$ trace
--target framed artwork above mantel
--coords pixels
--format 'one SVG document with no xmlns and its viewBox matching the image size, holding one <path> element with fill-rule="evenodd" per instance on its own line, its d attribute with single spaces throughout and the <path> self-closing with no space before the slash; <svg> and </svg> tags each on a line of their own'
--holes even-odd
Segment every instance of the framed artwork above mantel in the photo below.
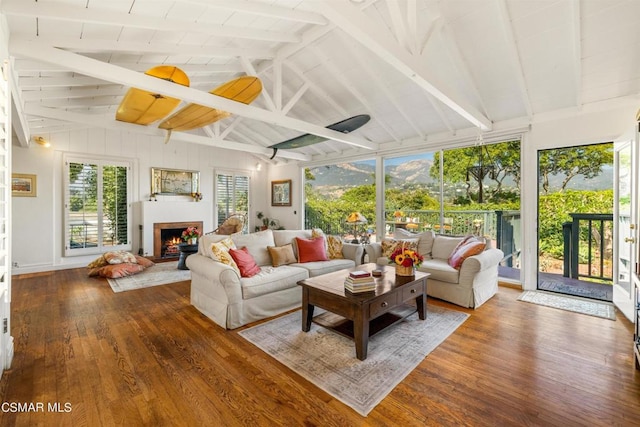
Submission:
<svg viewBox="0 0 640 427">
<path fill-rule="evenodd" d="M 155 168 L 151 168 L 151 191 L 152 195 L 187 195 L 191 196 L 196 193 L 200 193 L 199 184 L 199 177 L 200 173 L 198 171 Z"/>
<path fill-rule="evenodd" d="M 271 181 L 271 206 L 292 206 L 291 193 L 291 186 L 292 180 L 283 180 L 279 181 Z"/>
</svg>

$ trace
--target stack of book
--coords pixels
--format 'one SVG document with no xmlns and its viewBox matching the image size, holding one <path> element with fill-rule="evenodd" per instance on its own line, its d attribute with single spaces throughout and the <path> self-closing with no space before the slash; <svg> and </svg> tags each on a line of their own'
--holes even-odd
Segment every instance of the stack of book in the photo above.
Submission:
<svg viewBox="0 0 640 427">
<path fill-rule="evenodd" d="M 367 292 L 375 291 L 376 286 L 375 281 L 370 272 L 357 270 L 357 271 L 350 272 L 344 283 L 345 289 L 352 293 Z"/>
</svg>

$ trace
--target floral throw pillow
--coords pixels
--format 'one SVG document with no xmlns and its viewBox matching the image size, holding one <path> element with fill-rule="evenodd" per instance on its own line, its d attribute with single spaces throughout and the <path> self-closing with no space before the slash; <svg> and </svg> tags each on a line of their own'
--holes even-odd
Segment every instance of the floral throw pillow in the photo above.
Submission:
<svg viewBox="0 0 640 427">
<path fill-rule="evenodd" d="M 343 259 L 344 257 L 342 252 L 343 248 L 343 244 L 342 239 L 338 236 L 328 235 L 326 239 L 327 243 L 327 252 L 330 259 Z"/>
<path fill-rule="evenodd" d="M 111 252 L 106 252 L 103 256 L 105 260 L 106 260 L 108 264 L 112 264 L 130 263 L 137 264 L 137 261 L 134 255 L 128 252 L 124 251 L 109 251 Z"/>
<path fill-rule="evenodd" d="M 236 249 L 236 246 L 231 238 L 226 238 L 219 242 L 211 244 L 212 259 L 214 260 L 230 266 L 239 273 L 240 271 L 236 263 L 233 258 L 228 252 L 232 249 Z"/>
<path fill-rule="evenodd" d="M 404 239 L 400 240 L 392 239 L 385 239 L 381 241 L 382 255 L 383 256 L 388 258 L 399 246 L 404 246 L 404 248 L 415 251 L 417 251 L 419 239 Z"/>
</svg>

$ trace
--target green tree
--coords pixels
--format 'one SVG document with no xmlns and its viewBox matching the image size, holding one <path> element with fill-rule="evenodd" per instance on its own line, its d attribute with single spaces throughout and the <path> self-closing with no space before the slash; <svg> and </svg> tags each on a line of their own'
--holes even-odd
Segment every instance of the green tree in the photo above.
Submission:
<svg viewBox="0 0 640 427">
<path fill-rule="evenodd" d="M 519 190 L 520 174 L 520 141 L 509 141 L 501 143 L 469 147 L 445 151 L 443 159 L 443 175 L 445 183 L 454 184 L 466 183 L 466 196 L 469 201 L 481 199 L 479 194 L 483 194 L 482 201 L 498 201 L 503 195 L 504 181 L 510 176 Z M 431 177 L 439 180 L 440 172 L 440 152 L 436 152 L 434 156 L 434 162 L 429 172 Z M 480 169 L 484 167 L 484 173 L 479 173 L 474 177 L 472 168 Z M 472 191 L 472 182 L 479 184 L 477 192 Z M 489 180 L 494 185 L 486 185 L 484 180 Z M 489 193 L 485 194 L 485 186 L 489 189 Z"/>
<path fill-rule="evenodd" d="M 549 181 L 551 176 L 560 175 L 565 175 L 559 191 L 564 191 L 571 180 L 578 175 L 582 175 L 587 179 L 591 179 L 602 173 L 604 165 L 613 164 L 613 144 L 611 143 L 556 149 L 552 149 L 541 151 L 539 158 L 539 174 L 544 194 L 548 194 L 550 189 L 550 185 Z"/>
</svg>

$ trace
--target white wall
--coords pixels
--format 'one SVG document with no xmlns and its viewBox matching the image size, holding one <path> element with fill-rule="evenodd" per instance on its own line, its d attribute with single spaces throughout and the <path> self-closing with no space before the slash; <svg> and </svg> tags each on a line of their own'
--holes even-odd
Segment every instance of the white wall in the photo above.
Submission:
<svg viewBox="0 0 640 427">
<path fill-rule="evenodd" d="M 63 154 L 86 154 L 131 160 L 134 164 L 133 177 L 134 181 L 133 202 L 148 200 L 150 193 L 151 167 L 194 170 L 200 171 L 202 200 L 199 204 L 208 204 L 210 218 L 201 218 L 207 224 L 214 224 L 214 174 L 216 169 L 251 171 L 251 186 L 252 198 L 250 220 L 251 226 L 255 220 L 255 211 L 266 210 L 268 199 L 265 195 L 264 184 L 267 180 L 268 167 L 259 172 L 254 169 L 258 159 L 245 153 L 200 145 L 171 141 L 165 145 L 162 138 L 98 129 L 91 129 L 43 135 L 53 146 L 48 149 L 34 144 L 29 148 L 14 147 L 12 162 L 13 172 L 37 174 L 37 198 L 14 197 L 12 211 L 12 239 L 13 261 L 20 267 L 12 269 L 13 274 L 83 266 L 97 256 L 63 257 L 63 204 L 62 188 L 63 166 Z M 141 219 L 137 214 L 133 219 L 133 252 L 137 252 L 140 245 L 140 234 L 138 229 Z M 161 197 L 157 203 L 190 199 L 182 196 L 167 198 L 165 202 Z"/>
</svg>

